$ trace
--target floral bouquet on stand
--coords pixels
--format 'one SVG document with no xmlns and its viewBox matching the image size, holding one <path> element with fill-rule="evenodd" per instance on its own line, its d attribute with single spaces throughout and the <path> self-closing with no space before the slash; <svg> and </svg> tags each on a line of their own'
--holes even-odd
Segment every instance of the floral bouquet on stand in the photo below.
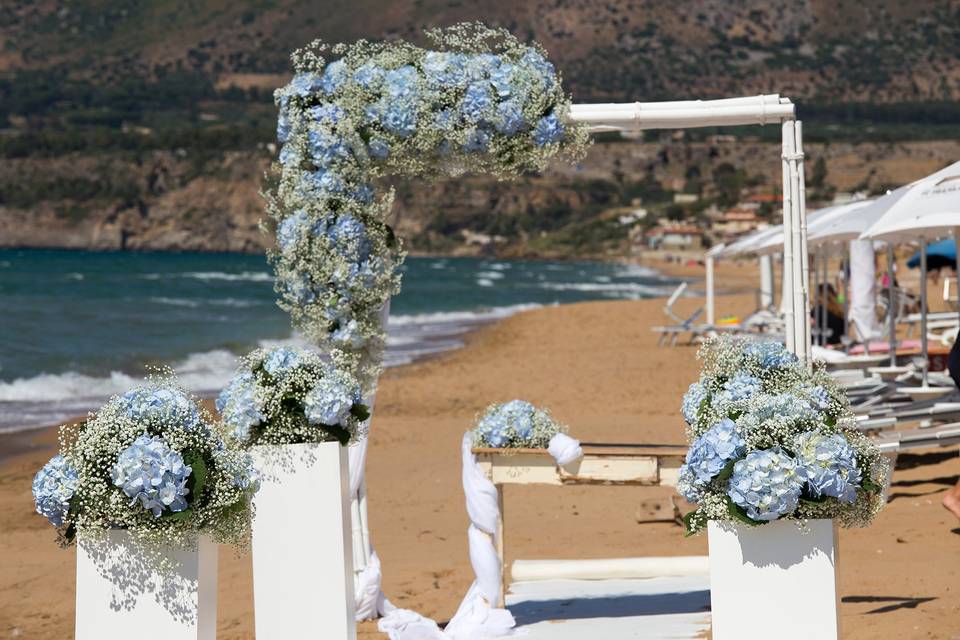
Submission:
<svg viewBox="0 0 960 640">
<path fill-rule="evenodd" d="M 368 417 L 368 410 L 361 400 L 361 385 L 348 374 L 323 361 L 317 353 L 311 350 L 288 347 L 278 347 L 268 350 L 258 349 L 243 357 L 236 373 L 218 397 L 216 404 L 230 437 L 245 446 L 314 443 L 333 441 L 346 445 L 361 434 L 361 426 Z"/>
<path fill-rule="evenodd" d="M 35 476 L 32 487 L 37 510 L 57 528 L 62 546 L 77 544 L 77 636 L 78 640 L 124 638 L 141 634 L 144 627 L 165 638 L 203 638 L 214 632 L 216 621 L 217 542 L 245 547 L 248 543 L 251 527 L 251 498 L 259 486 L 250 455 L 225 441 L 212 418 L 169 377 L 163 377 L 114 398 L 82 424 L 61 428 L 61 450 Z"/>
<path fill-rule="evenodd" d="M 473 433 L 474 448 L 547 448 L 552 438 L 558 434 L 567 432 L 567 427 L 556 423 L 547 410 L 538 408 L 528 402 L 521 400 L 513 400 L 509 402 L 490 405 L 479 419 Z"/>
<path fill-rule="evenodd" d="M 691 445 L 679 475 L 678 493 L 698 507 L 685 518 L 688 535 L 704 529 L 709 521 L 733 521 L 754 526 L 780 519 L 834 519 L 846 527 L 867 525 L 884 505 L 883 487 L 889 468 L 878 449 L 857 428 L 845 395 L 823 368 L 807 369 L 782 344 L 726 337 L 707 342 L 699 353 L 704 365 L 700 380 L 691 385 L 683 400 L 682 409 Z"/>
</svg>

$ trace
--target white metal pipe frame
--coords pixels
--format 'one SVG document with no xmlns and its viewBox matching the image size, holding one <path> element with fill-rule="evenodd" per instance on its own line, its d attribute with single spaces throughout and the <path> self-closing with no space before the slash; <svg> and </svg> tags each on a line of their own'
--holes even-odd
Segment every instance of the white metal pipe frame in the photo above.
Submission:
<svg viewBox="0 0 960 640">
<path fill-rule="evenodd" d="M 809 268 L 807 244 L 802 133 L 802 123 L 796 119 L 795 105 L 788 99 L 775 94 L 702 101 L 695 101 L 613 103 L 572 105 L 567 117 L 569 121 L 588 125 L 591 131 L 638 131 L 656 129 L 675 129 L 717 126 L 781 124 L 782 138 L 783 213 L 785 230 L 784 237 L 783 267 L 786 346 L 809 364 L 811 357 L 811 330 L 809 320 Z"/>
</svg>

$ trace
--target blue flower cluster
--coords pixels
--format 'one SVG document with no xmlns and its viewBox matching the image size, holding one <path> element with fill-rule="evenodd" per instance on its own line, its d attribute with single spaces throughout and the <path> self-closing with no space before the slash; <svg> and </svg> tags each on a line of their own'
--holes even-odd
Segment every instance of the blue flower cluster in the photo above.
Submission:
<svg viewBox="0 0 960 640">
<path fill-rule="evenodd" d="M 723 385 L 723 389 L 718 396 L 725 402 L 729 403 L 748 400 L 756 394 L 762 391 L 762 384 L 760 380 L 746 372 L 741 371 L 727 381 Z"/>
<path fill-rule="evenodd" d="M 138 422 L 168 425 L 176 425 L 186 429 L 195 428 L 200 422 L 200 416 L 196 406 L 191 399 L 178 390 L 164 387 L 151 388 L 147 387 L 140 387 L 127 392 L 121 398 L 126 414 L 133 420 Z"/>
<path fill-rule="evenodd" d="M 305 414 L 310 424 L 333 426 L 343 425 L 351 413 L 352 408 L 361 402 L 361 389 L 357 384 L 349 380 L 334 369 L 329 369 L 323 378 L 312 388 L 308 391 L 304 399 Z"/>
<path fill-rule="evenodd" d="M 707 390 L 701 382 L 696 382 L 691 384 L 684 396 L 682 402 L 682 413 L 686 422 L 691 425 L 695 423 L 697 419 L 700 407 L 707 395 Z"/>
<path fill-rule="evenodd" d="M 296 350 L 281 346 L 272 349 L 268 352 L 264 360 L 264 369 L 272 376 L 276 378 L 280 378 L 286 375 L 291 369 L 299 364 L 300 360 L 299 354 Z"/>
<path fill-rule="evenodd" d="M 731 419 L 724 419 L 710 428 L 692 444 L 687 454 L 684 467 L 691 474 L 695 485 L 703 485 L 709 482 L 720 473 L 729 462 L 743 455 L 745 448 L 744 444 L 737 432 L 736 424 Z"/>
<path fill-rule="evenodd" d="M 243 371 L 234 376 L 229 383 L 221 392 L 216 401 L 216 409 L 220 412 L 225 424 L 231 427 L 231 436 L 241 442 L 246 442 L 250 437 L 252 427 L 260 425 L 265 418 L 257 396 L 257 384 L 252 371 Z"/>
<path fill-rule="evenodd" d="M 79 477 L 75 468 L 61 455 L 56 455 L 47 462 L 34 477 L 32 485 L 32 491 L 37 513 L 44 515 L 53 526 L 60 527 L 63 523 L 64 516 L 69 512 L 70 502 L 79 485 Z"/>
<path fill-rule="evenodd" d="M 799 473 L 806 481 L 812 496 L 819 497 L 823 495 L 835 497 L 842 502 L 850 503 L 855 501 L 861 480 L 861 473 L 857 466 L 855 451 L 843 435 L 835 434 L 828 436 L 816 431 L 809 431 L 796 437 L 795 450 L 799 464 Z"/>
<path fill-rule="evenodd" d="M 821 411 L 828 409 L 831 403 L 831 399 L 827 390 L 820 386 L 815 386 L 809 389 L 808 397 L 810 405 L 814 408 Z"/>
<path fill-rule="evenodd" d="M 115 486 L 121 488 L 126 496 L 131 497 L 131 505 L 139 502 L 143 509 L 151 511 L 155 517 L 159 517 L 165 512 L 173 513 L 183 511 L 189 507 L 186 498 L 189 491 L 186 485 L 193 468 L 185 464 L 180 453 L 172 449 L 160 438 L 145 434 L 138 437 L 133 444 L 121 452 L 111 471 L 111 478 Z"/>
<path fill-rule="evenodd" d="M 735 463 L 727 494 L 734 503 L 744 509 L 750 519 L 758 521 L 771 521 L 792 513 L 797 507 L 802 489 L 803 479 L 796 460 L 788 455 L 779 446 L 769 449 L 753 451 Z"/>
<path fill-rule="evenodd" d="M 475 431 L 480 440 L 491 447 L 498 448 L 502 447 L 513 441 L 520 443 L 531 438 L 535 425 L 536 408 L 531 403 L 520 400 L 513 400 L 495 407 L 482 416 Z"/>
<path fill-rule="evenodd" d="M 791 352 L 781 343 L 770 341 L 756 341 L 748 344 L 744 350 L 744 355 L 757 361 L 763 368 L 770 369 L 781 369 L 796 366 L 799 362 L 797 356 Z"/>
<path fill-rule="evenodd" d="M 761 422 L 772 419 L 784 419 L 794 423 L 809 421 L 815 418 L 815 411 L 805 399 L 788 392 L 766 395 L 763 404 L 758 407 L 755 412 L 756 419 Z"/>
</svg>

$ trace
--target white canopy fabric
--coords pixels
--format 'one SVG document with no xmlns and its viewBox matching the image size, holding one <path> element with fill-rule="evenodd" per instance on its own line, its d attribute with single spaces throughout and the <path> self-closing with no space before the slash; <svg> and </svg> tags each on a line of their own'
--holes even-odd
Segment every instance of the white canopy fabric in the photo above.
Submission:
<svg viewBox="0 0 960 640">
<path fill-rule="evenodd" d="M 881 337 L 883 332 L 876 315 L 877 297 L 874 247 L 872 241 L 854 240 L 850 242 L 850 297 L 849 318 L 862 342 L 868 342 L 873 339 Z"/>
<path fill-rule="evenodd" d="M 860 235 L 861 239 L 897 240 L 901 241 L 922 238 L 931 239 L 948 235 L 960 224 L 960 161 L 940 171 L 897 190 L 894 194 L 902 191 L 897 199 L 891 200 L 882 215 Z"/>
<path fill-rule="evenodd" d="M 830 232 L 832 228 L 844 224 L 852 224 L 853 220 L 860 219 L 864 208 L 871 204 L 874 200 L 859 200 L 827 208 L 822 215 L 813 222 L 808 224 L 808 245 L 815 246 L 830 241 L 839 241 L 843 239 L 834 237 Z"/>
<path fill-rule="evenodd" d="M 903 186 L 880 197 L 857 209 L 854 215 L 848 215 L 833 219 L 808 236 L 808 242 L 819 243 L 830 241 L 840 242 L 858 239 L 864 231 L 877 221 L 890 207 L 904 195 L 908 186 Z"/>
<path fill-rule="evenodd" d="M 782 225 L 780 225 L 773 234 L 767 236 L 755 243 L 750 252 L 758 255 L 762 255 L 776 253 L 783 251 L 784 239 Z M 828 207 L 807 213 L 807 220 L 808 244 L 809 241 L 811 229 L 816 229 L 817 224 L 834 209 L 848 205 L 838 205 L 833 207 Z"/>
<path fill-rule="evenodd" d="M 768 237 L 778 233 L 782 234 L 782 224 L 758 229 L 737 240 L 723 249 L 719 255 L 726 257 L 730 257 L 751 254 L 753 246 L 763 241 Z"/>
</svg>

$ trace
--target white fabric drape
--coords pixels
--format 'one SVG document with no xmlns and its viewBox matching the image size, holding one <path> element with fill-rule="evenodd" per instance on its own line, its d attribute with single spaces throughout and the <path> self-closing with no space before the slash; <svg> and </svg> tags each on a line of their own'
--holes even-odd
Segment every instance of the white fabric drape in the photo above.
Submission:
<svg viewBox="0 0 960 640">
<path fill-rule="evenodd" d="M 434 621 L 408 610 L 393 609 L 380 619 L 378 626 L 380 631 L 388 634 L 390 640 L 481 640 L 511 635 L 515 620 L 509 611 L 495 606 L 500 599 L 502 585 L 501 562 L 494 540 L 500 515 L 497 489 L 480 468 L 472 451 L 473 437 L 468 431 L 463 437 L 461 446 L 462 466 L 462 479 L 470 524 L 468 528 L 469 554 L 476 578 L 455 614 L 445 629 L 441 631 Z M 559 433 L 551 439 L 548 451 L 560 466 L 568 464 L 583 456 L 579 441 Z"/>
<path fill-rule="evenodd" d="M 882 336 L 882 330 L 876 316 L 876 283 L 875 262 L 873 242 L 869 240 L 852 240 L 850 244 L 850 305 L 849 309 L 850 321 L 855 326 L 859 339 L 865 342 Z"/>
</svg>

